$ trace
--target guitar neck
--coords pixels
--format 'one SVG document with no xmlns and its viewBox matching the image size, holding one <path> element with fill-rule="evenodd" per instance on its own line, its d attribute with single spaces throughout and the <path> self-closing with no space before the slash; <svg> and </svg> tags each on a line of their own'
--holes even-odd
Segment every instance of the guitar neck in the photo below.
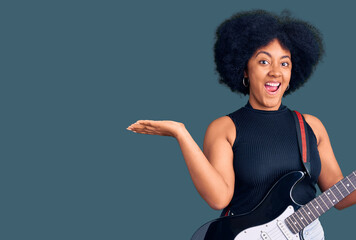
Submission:
<svg viewBox="0 0 356 240">
<path fill-rule="evenodd" d="M 317 197 L 299 209 L 287 218 L 286 217 L 285 222 L 288 227 L 293 233 L 297 233 L 323 214 L 328 210 L 339 202 L 354 191 L 356 190 L 356 171 L 354 171 L 349 175 L 341 180 Z"/>
</svg>

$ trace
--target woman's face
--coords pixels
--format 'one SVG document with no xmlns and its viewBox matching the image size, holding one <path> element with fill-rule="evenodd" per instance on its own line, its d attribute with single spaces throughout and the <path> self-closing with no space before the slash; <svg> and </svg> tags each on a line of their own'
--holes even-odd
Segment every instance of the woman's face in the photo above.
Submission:
<svg viewBox="0 0 356 240">
<path fill-rule="evenodd" d="M 251 57 L 248 62 L 246 71 L 244 73 L 244 77 L 249 79 L 249 102 L 253 108 L 263 110 L 278 110 L 284 93 L 290 81 L 292 66 L 290 51 L 282 47 L 277 39 L 274 39 L 267 45 L 258 49 Z"/>
</svg>

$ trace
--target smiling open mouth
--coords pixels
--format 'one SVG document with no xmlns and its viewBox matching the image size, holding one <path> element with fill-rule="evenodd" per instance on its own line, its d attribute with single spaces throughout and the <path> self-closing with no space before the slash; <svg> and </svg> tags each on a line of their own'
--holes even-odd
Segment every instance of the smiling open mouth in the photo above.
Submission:
<svg viewBox="0 0 356 240">
<path fill-rule="evenodd" d="M 276 93 L 281 85 L 281 83 L 275 82 L 267 82 L 265 85 L 265 89 L 266 89 L 268 93 L 272 94 Z"/>
</svg>

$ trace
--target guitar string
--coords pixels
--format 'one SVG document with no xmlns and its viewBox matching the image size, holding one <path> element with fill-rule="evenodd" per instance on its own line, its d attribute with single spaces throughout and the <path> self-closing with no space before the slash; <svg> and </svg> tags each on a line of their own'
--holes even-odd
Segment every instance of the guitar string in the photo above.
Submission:
<svg viewBox="0 0 356 240">
<path fill-rule="evenodd" d="M 328 190 L 329 192 L 331 191 L 333 195 L 334 195 L 338 202 L 342 200 L 340 198 L 340 200 L 336 197 L 331 188 L 330 188 L 322 194 L 318 196 L 318 197 L 314 199 L 317 204 L 317 207 L 312 204 L 311 204 L 318 214 L 319 216 L 336 204 L 336 203 L 331 201 L 327 195 Z M 340 192 L 341 196 L 344 198 L 344 194 L 347 195 L 356 189 L 354 189 L 350 192 L 347 188 L 344 183 L 348 180 L 353 186 L 355 188 L 353 182 L 352 184 L 352 180 L 356 180 L 356 171 L 354 171 L 354 172 L 344 178 L 334 185 L 338 192 Z M 303 217 L 303 219 L 299 219 L 302 224 L 304 225 L 302 220 L 304 219 L 307 221 L 302 211 L 303 209 L 305 212 L 304 206 L 294 213 L 296 215 L 297 219 L 299 218 L 298 213 Z M 327 205 L 323 198 L 324 196 L 325 200 L 328 198 L 331 204 L 331 206 Z M 326 208 L 326 210 L 325 211 L 321 205 L 321 202 L 317 201 L 320 199 L 323 202 Z M 319 205 L 320 207 L 323 212 L 321 213 L 317 210 Z M 305 206 L 310 210 L 307 204 Z M 314 202 L 312 200 L 310 203 Z M 313 213 L 314 217 L 316 216 Z M 294 216 L 292 217 L 296 219 Z M 309 215 L 308 217 L 311 219 Z"/>
<path fill-rule="evenodd" d="M 309 204 L 314 208 L 316 213 L 320 216 L 328 210 L 333 206 L 339 202 L 352 192 L 356 190 L 356 186 L 352 183 L 355 182 L 356 185 L 356 170 L 348 176 L 338 182 L 319 196 L 303 206 L 295 212 L 288 217 L 284 219 L 284 222 L 288 228 L 297 234 L 317 218 L 307 204 Z M 278 226 L 265 233 L 270 237 L 275 238 L 276 234 L 277 235 L 285 234 L 281 231 Z M 332 200 L 329 198 L 330 192 L 336 198 Z M 342 198 L 340 200 L 335 194 L 339 192 Z M 326 207 L 325 211 L 321 205 L 321 202 L 317 200 L 321 200 L 324 204 L 324 208 Z M 324 200 L 328 199 L 331 205 L 330 207 Z M 347 187 L 354 187 L 351 191 L 345 186 L 350 185 Z M 309 224 L 308 222 L 309 220 L 304 216 L 306 215 L 311 221 Z M 319 206 L 322 212 L 321 214 L 318 210 Z M 314 219 L 310 216 L 310 212 L 313 215 Z M 346 181 L 349 181 L 350 184 L 347 184 Z M 306 208 L 308 208 L 308 212 L 307 214 Z M 304 211 L 305 215 L 301 212 Z M 291 220 L 292 217 L 295 221 Z M 317 204 L 315 206 L 313 202 Z M 306 226 L 304 222 L 307 222 Z M 259 240 L 260 238 L 255 239 Z"/>
</svg>

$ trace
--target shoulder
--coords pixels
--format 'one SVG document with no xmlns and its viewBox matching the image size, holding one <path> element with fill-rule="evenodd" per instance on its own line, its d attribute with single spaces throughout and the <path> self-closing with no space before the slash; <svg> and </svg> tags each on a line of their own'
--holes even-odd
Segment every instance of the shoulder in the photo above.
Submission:
<svg viewBox="0 0 356 240">
<path fill-rule="evenodd" d="M 208 126 L 206 132 L 206 138 L 217 138 L 217 137 L 226 139 L 230 144 L 232 146 L 234 142 L 236 135 L 236 130 L 235 125 L 232 119 L 228 116 L 222 116 L 212 121 Z"/>
<path fill-rule="evenodd" d="M 323 124 L 320 119 L 310 114 L 303 114 L 303 116 L 306 122 L 309 124 L 313 131 L 317 139 L 317 142 L 319 146 L 320 141 L 324 138 L 327 133 L 326 134 L 326 130 Z"/>
<path fill-rule="evenodd" d="M 302 114 L 305 119 L 309 125 L 321 126 L 322 124 L 321 122 L 317 117 L 310 114 Z"/>
</svg>

